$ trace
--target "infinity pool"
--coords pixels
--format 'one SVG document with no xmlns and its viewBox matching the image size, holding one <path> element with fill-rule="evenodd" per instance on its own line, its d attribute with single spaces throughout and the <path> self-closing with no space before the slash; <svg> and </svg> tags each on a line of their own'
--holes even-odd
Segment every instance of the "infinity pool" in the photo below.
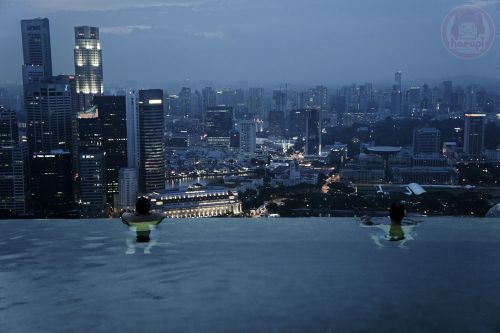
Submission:
<svg viewBox="0 0 500 333">
<path fill-rule="evenodd" d="M 424 219 L 423 223 L 406 230 L 406 243 L 387 241 L 383 229 L 362 227 L 352 219 L 314 219 L 233 219 L 167 220 L 158 228 L 154 246 L 150 248 L 135 243 L 119 220 L 32 220 L 0 221 L 0 332 L 334 332 L 500 332 L 500 219 Z"/>
</svg>

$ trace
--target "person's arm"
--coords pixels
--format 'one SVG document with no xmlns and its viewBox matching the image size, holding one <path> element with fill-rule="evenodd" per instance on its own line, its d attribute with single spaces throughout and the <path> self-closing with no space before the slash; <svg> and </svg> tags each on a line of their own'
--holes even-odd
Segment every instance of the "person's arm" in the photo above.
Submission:
<svg viewBox="0 0 500 333">
<path fill-rule="evenodd" d="M 123 215 L 122 213 L 121 222 L 124 224 L 128 226 L 130 226 L 129 222 L 127 220 L 128 216 L 129 218 L 130 213 L 124 213 Z"/>
</svg>

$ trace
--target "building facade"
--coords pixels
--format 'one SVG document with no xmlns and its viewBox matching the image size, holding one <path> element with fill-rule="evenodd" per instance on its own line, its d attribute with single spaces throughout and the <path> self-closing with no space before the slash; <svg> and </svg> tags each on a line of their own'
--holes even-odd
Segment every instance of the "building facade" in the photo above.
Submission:
<svg viewBox="0 0 500 333">
<path fill-rule="evenodd" d="M 99 27 L 80 26 L 74 28 L 75 36 L 74 63 L 75 67 L 76 85 L 76 91 L 78 95 L 78 105 L 80 112 L 92 107 L 93 97 L 104 94 L 103 78 L 102 55 L 101 47 L 99 37 Z"/>
<path fill-rule="evenodd" d="M 139 126 L 140 170 L 139 168 L 140 175 L 139 179 L 140 185 L 140 190 L 144 193 L 158 192 L 163 190 L 165 186 L 165 152 L 164 121 L 163 96 L 163 91 L 158 88 L 153 90 L 139 90 Z"/>
</svg>

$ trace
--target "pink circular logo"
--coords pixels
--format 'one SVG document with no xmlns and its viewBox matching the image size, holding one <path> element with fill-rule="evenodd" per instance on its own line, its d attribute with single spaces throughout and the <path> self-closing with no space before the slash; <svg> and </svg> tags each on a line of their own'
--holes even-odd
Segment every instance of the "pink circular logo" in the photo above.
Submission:
<svg viewBox="0 0 500 333">
<path fill-rule="evenodd" d="M 495 27 L 492 19 L 490 15 L 482 9 L 476 6 L 465 5 L 456 8 L 449 12 L 443 21 L 441 31 L 442 42 L 449 52 L 461 59 L 474 59 L 479 57 L 486 53 L 492 47 L 495 35 Z"/>
</svg>

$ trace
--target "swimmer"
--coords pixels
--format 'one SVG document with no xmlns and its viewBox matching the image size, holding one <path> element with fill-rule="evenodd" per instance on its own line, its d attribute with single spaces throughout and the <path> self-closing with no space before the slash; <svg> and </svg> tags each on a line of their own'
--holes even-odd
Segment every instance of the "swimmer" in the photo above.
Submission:
<svg viewBox="0 0 500 333">
<path fill-rule="evenodd" d="M 150 235 L 155 229 L 157 225 L 161 223 L 164 218 L 163 214 L 153 213 L 150 212 L 151 206 L 150 202 L 146 197 L 141 197 L 137 200 L 135 213 L 125 212 L 122 216 L 122 222 L 128 226 L 130 231 L 135 233 L 137 243 L 149 243 L 144 250 L 144 254 L 149 254 L 152 247 L 156 244 L 156 240 L 151 241 Z M 135 253 L 135 245 L 131 237 L 127 237 L 127 243 L 128 249 L 126 253 L 131 254 Z"/>
</svg>

